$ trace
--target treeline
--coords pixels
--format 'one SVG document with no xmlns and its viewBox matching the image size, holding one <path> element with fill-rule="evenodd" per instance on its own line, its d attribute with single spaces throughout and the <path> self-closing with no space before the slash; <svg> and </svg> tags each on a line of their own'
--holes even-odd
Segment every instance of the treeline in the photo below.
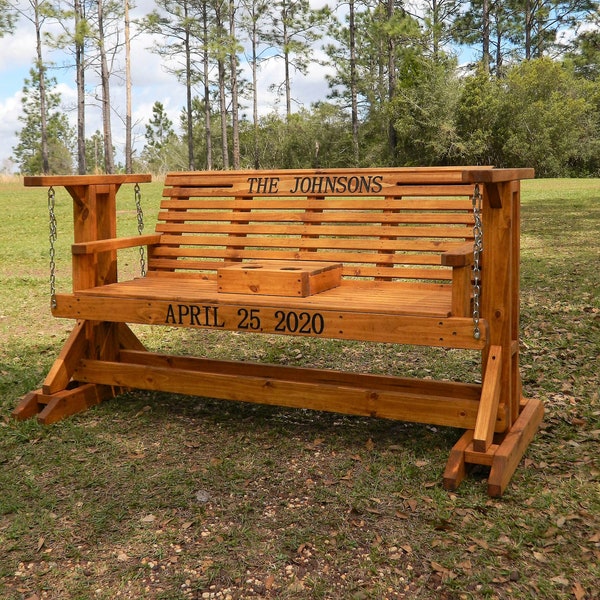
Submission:
<svg viewBox="0 0 600 600">
<path fill-rule="evenodd" d="M 587 176 L 600 174 L 600 15 L 597 2 L 586 0 L 493 0 L 349 1 L 316 9 L 306 0 L 155 0 L 155 10 L 130 25 L 128 3 L 74 0 L 72 5 L 45 3 L 44 19 L 60 19 L 65 33 L 47 38 L 54 47 L 72 51 L 78 92 L 78 132 L 70 130 L 41 54 L 25 86 L 20 144 L 13 151 L 22 173 L 146 170 L 331 167 L 401 165 L 493 164 L 499 166 L 534 166 L 539 176 Z M 128 133 L 123 166 L 115 165 L 111 128 L 110 82 L 119 74 L 129 86 L 132 58 L 127 52 L 130 30 L 152 34 L 156 51 L 187 96 L 176 127 L 169 119 L 162 104 L 157 101 L 145 130 L 145 147 L 136 155 L 132 146 L 131 106 L 120 116 Z M 329 84 L 329 94 L 306 108 L 294 108 L 294 74 L 319 64 Z M 267 60 L 281 65 L 279 85 L 283 109 L 260 116 L 261 70 Z M 98 97 L 103 107 L 103 130 L 85 139 L 86 75 L 91 71 L 100 82 Z M 458 66 L 458 49 L 467 50 L 472 63 Z M 10 29 L 10 18 L 0 22 Z"/>
</svg>

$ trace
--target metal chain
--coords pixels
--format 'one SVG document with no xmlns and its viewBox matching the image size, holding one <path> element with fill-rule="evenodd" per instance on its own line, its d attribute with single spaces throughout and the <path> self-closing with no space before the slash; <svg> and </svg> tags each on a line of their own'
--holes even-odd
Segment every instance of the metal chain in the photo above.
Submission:
<svg viewBox="0 0 600 600">
<path fill-rule="evenodd" d="M 56 296 L 56 273 L 55 250 L 55 243 L 57 239 L 57 223 L 55 211 L 55 192 L 52 186 L 48 190 L 48 201 L 49 223 L 49 237 L 50 247 L 49 251 L 50 265 L 50 290 L 51 306 L 53 309 L 57 307 Z"/>
<path fill-rule="evenodd" d="M 480 339 L 481 333 L 479 325 L 480 317 L 481 279 L 481 255 L 483 251 L 483 227 L 481 217 L 482 195 L 480 191 L 479 184 L 475 184 L 472 200 L 474 223 L 473 231 L 474 235 L 474 244 L 473 279 L 473 318 L 474 330 L 473 334 L 475 339 Z"/>
<path fill-rule="evenodd" d="M 137 218 L 138 231 L 139 235 L 142 235 L 144 228 L 144 217 L 142 208 L 141 203 L 141 192 L 140 187 L 138 183 L 136 183 L 134 189 L 134 190 Z M 140 268 L 141 276 L 144 277 L 146 273 L 146 264 L 144 248 L 143 246 L 140 246 L 139 252 L 140 254 Z"/>
</svg>

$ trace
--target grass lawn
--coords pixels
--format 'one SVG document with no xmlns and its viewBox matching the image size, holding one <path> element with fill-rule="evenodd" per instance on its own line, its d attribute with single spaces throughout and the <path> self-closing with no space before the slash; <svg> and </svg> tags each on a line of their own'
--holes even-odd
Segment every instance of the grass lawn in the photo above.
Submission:
<svg viewBox="0 0 600 600">
<path fill-rule="evenodd" d="M 49 311 L 48 221 L 44 189 L 26 189 L 18 182 L 0 182 L 0 597 L 4 600 L 224 599 L 525 599 L 600 598 L 600 180 L 524 181 L 522 226 L 522 370 L 525 396 L 543 399 L 547 417 L 502 499 L 487 498 L 484 469 L 473 472 L 454 494 L 442 490 L 441 479 L 448 453 L 460 434 L 458 430 L 146 392 L 130 393 L 52 427 L 12 420 L 10 415 L 20 396 L 40 386 L 73 323 L 52 318 Z M 477 377 L 478 365 L 470 353 L 332 341 L 136 327 L 139 336 L 152 349 L 221 357 L 459 379 Z M 71 203 L 63 189 L 57 190 L 57 289 L 70 290 Z M 134 191 L 124 186 L 119 197 L 120 234 L 136 233 Z M 162 188 L 159 183 L 142 186 L 148 233 L 152 231 Z M 123 275 L 136 273 L 137 252 L 120 255 Z"/>
</svg>

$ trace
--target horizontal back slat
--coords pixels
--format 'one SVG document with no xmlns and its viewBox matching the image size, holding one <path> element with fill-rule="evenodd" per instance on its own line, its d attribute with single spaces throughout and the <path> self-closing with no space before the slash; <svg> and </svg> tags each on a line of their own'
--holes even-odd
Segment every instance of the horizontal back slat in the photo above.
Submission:
<svg viewBox="0 0 600 600">
<path fill-rule="evenodd" d="M 266 212 L 254 211 L 249 212 L 217 211 L 186 211 L 185 216 L 186 222 L 201 221 L 249 222 L 256 223 L 268 222 L 275 223 L 353 223 L 363 224 L 372 223 L 392 224 L 427 223 L 452 224 L 472 224 L 472 217 L 468 214 L 444 213 L 430 213 L 426 214 L 397 212 L 384 213 L 376 211 L 298 212 L 281 210 L 277 212 L 272 211 Z M 158 220 L 180 222 L 182 218 L 182 212 L 159 212 Z"/>
<path fill-rule="evenodd" d="M 430 227 L 418 226 L 406 227 L 364 226 L 358 225 L 354 226 L 288 225 L 283 227 L 270 224 L 262 225 L 245 224 L 215 223 L 157 223 L 156 231 L 160 233 L 181 234 L 202 234 L 206 233 L 223 234 L 276 236 L 288 235 L 311 236 L 315 235 L 348 237 L 395 238 L 405 237 L 412 238 L 424 238 L 443 239 L 447 238 L 472 239 L 472 233 L 471 229 L 463 225 L 459 227 Z"/>
<path fill-rule="evenodd" d="M 403 239 L 386 240 L 369 238 L 329 237 L 306 238 L 300 238 L 292 236 L 280 237 L 248 237 L 222 236 L 180 236 L 164 234 L 161 240 L 161 246 L 155 250 L 155 253 L 174 255 L 202 256 L 205 251 L 205 247 L 212 248 L 218 247 L 261 248 L 319 249 L 347 249 L 379 251 L 388 250 L 407 252 L 433 252 L 438 253 L 460 248 L 464 242 Z M 170 244 L 178 247 L 169 247 Z"/>
<path fill-rule="evenodd" d="M 242 259 L 255 260 L 312 260 L 322 262 L 355 262 L 358 256 L 356 252 L 328 251 L 309 252 L 311 250 L 303 250 L 295 251 L 274 249 L 236 248 L 192 248 L 188 250 L 165 248 L 155 252 L 153 256 L 156 260 L 160 257 L 181 258 L 221 258 L 226 261 L 233 261 Z M 403 257 L 402 264 L 441 265 L 440 255 L 436 253 L 406 253 Z M 360 253 L 360 260 L 366 264 L 393 265 L 399 263 L 395 254 L 370 253 Z M 307 252 L 311 255 L 307 257 Z"/>
<path fill-rule="evenodd" d="M 150 252 L 148 267 L 150 272 L 162 273 L 187 272 L 213 278 L 216 269 L 226 263 L 250 260 L 306 260 L 343 263 L 343 277 L 387 279 L 422 279 L 428 281 L 449 281 L 452 270 L 441 265 L 441 254 L 473 240 L 472 185 L 464 183 L 459 170 L 451 168 L 416 170 L 408 169 L 383 169 L 314 171 L 310 170 L 173 173 L 167 176 L 156 231 L 162 235 L 160 244 Z"/>
<path fill-rule="evenodd" d="M 433 210 L 437 211 L 469 209 L 471 205 L 470 201 L 461 201 L 455 198 L 450 199 L 444 198 L 439 193 L 421 194 L 418 198 L 406 196 L 391 197 L 353 198 L 326 198 L 310 196 L 302 199 L 295 197 L 282 198 L 278 197 L 268 198 L 261 197 L 235 198 L 208 198 L 200 201 L 192 199 L 197 197 L 190 188 L 185 193 L 167 200 L 163 199 L 160 204 L 162 209 L 239 209 L 250 208 L 254 210 L 265 209 L 274 209 L 291 210 L 304 208 L 308 209 L 353 210 L 416 210 L 422 211 Z M 458 186 L 454 188 L 448 188 L 452 196 L 472 193 L 472 186 Z"/>
</svg>

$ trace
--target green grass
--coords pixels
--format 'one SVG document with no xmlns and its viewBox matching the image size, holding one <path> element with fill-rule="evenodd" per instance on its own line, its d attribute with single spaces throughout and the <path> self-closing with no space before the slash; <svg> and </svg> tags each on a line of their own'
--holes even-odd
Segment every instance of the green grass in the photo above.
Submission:
<svg viewBox="0 0 600 600">
<path fill-rule="evenodd" d="M 203 598 L 362 599 L 597 598 L 600 585 L 600 466 L 597 455 L 600 436 L 600 180 L 540 180 L 524 183 L 522 222 L 522 370 L 525 396 L 542 398 L 547 409 L 544 422 L 502 499 L 487 498 L 484 468 L 473 473 L 454 494 L 443 491 L 440 481 L 449 450 L 460 434 L 457 430 L 145 392 L 130 393 L 56 425 L 42 428 L 35 421 L 15 422 L 9 417 L 20 395 L 39 386 L 73 324 L 50 317 L 48 291 L 48 227 L 44 191 L 12 183 L 0 183 L 0 287 L 0 597 L 4 599 L 168 599 Z M 460 379 L 477 376 L 477 359 L 467 353 L 324 341 L 139 327 L 135 329 L 150 348 L 234 358 Z M 57 271 L 59 291 L 70 289 L 71 205 L 64 190 L 56 190 L 59 230 Z M 136 233 L 133 191 L 124 187 L 119 198 L 120 234 Z M 152 231 L 161 185 L 142 186 L 148 231 Z M 136 251 L 120 256 L 123 276 L 137 273 Z"/>
</svg>

